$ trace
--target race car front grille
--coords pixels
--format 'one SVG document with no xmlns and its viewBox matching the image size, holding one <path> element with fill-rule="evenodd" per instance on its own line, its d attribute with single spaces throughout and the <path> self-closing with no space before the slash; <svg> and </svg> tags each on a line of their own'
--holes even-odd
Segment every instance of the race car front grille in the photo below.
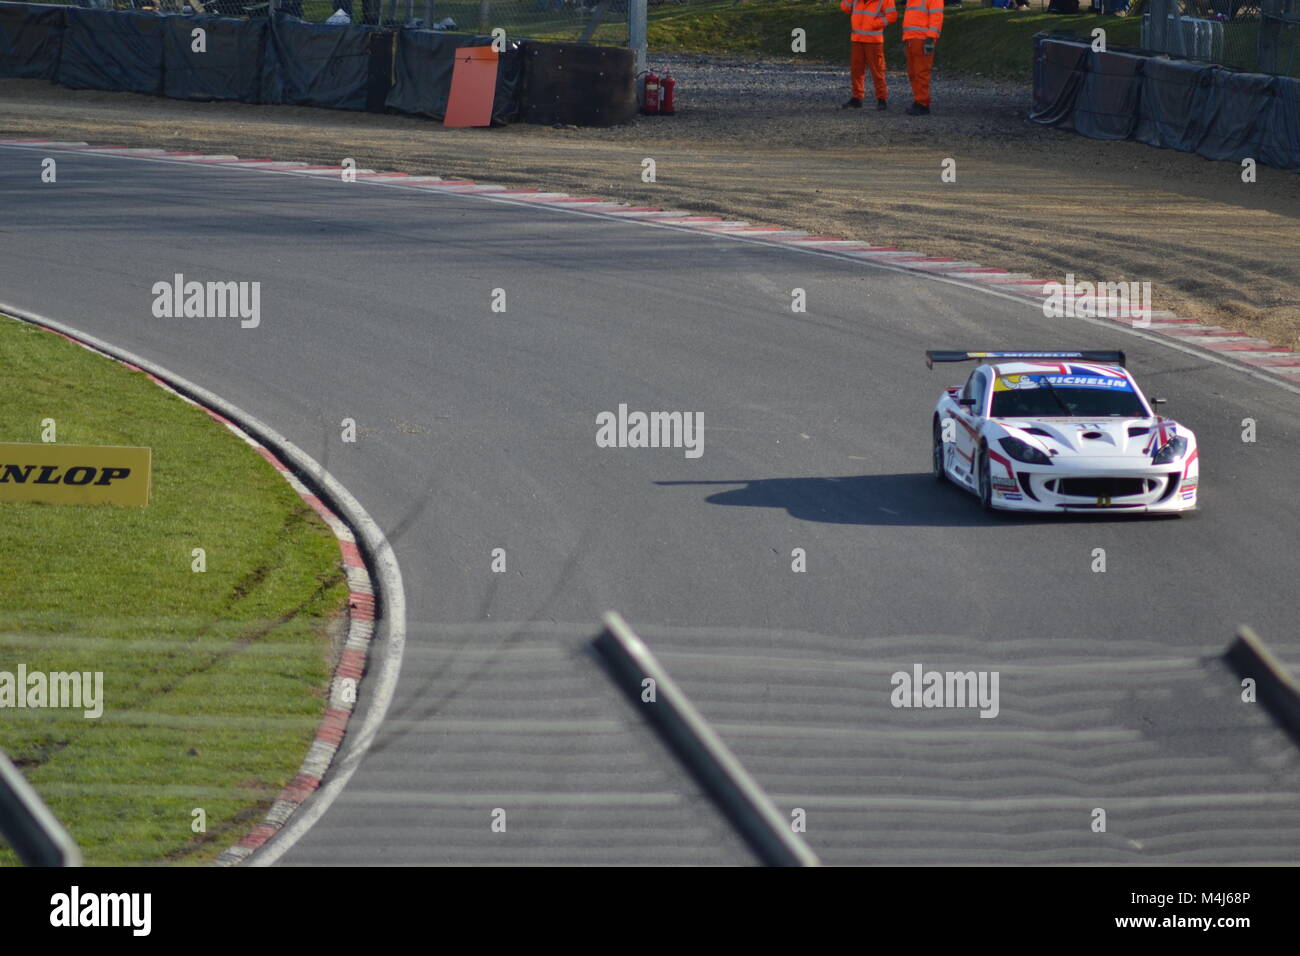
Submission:
<svg viewBox="0 0 1300 956">
<path fill-rule="evenodd" d="M 1087 498 L 1117 498 L 1145 494 L 1156 489 L 1160 480 L 1152 478 L 1124 477 L 1090 477 L 1088 478 L 1066 478 L 1050 480 L 1046 483 L 1048 490 L 1063 496 Z"/>
<path fill-rule="evenodd" d="M 1039 500 L 1033 489 L 1030 479 L 1030 473 L 1021 471 L 1017 473 L 1018 483 L 1023 493 L 1032 500 L 1037 501 Z"/>
<path fill-rule="evenodd" d="M 1171 498 L 1180 486 L 1182 474 L 1179 470 L 1168 474 L 1166 480 L 1167 484 L 1164 493 L 1159 497 L 1159 502 L 1163 502 Z"/>
</svg>

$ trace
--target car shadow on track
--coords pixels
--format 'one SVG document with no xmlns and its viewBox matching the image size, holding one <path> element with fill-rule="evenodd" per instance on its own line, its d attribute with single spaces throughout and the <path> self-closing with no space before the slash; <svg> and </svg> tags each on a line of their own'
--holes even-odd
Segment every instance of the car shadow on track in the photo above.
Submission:
<svg viewBox="0 0 1300 956">
<path fill-rule="evenodd" d="M 991 526 L 1051 523 L 1095 523 L 1108 521 L 1167 520 L 1167 516 L 1122 515 L 986 513 L 974 496 L 947 482 L 939 482 L 928 472 L 834 477 L 773 478 L 726 481 L 656 481 L 659 486 L 740 486 L 708 495 L 705 500 L 710 504 L 784 509 L 794 519 L 828 523 L 891 526 L 984 527 Z"/>
</svg>

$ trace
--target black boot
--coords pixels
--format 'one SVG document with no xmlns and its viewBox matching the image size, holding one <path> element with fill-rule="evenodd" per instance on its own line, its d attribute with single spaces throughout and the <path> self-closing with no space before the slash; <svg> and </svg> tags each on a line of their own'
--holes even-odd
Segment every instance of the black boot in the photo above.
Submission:
<svg viewBox="0 0 1300 956">
<path fill-rule="evenodd" d="M 841 109 L 861 109 L 863 101 L 859 98 L 854 97 L 841 104 Z"/>
<path fill-rule="evenodd" d="M 905 112 L 910 115 L 921 116 L 930 114 L 930 108 L 927 106 L 923 106 L 918 103 L 914 102 Z"/>
<path fill-rule="evenodd" d="M 882 98 L 877 100 L 877 111 L 884 111 L 888 109 L 888 104 L 887 100 Z"/>
</svg>

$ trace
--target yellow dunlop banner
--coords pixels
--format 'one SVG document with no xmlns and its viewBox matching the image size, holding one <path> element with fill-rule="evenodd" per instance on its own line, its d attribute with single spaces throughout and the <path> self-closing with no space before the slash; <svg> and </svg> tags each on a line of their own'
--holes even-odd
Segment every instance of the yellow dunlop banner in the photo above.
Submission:
<svg viewBox="0 0 1300 956">
<path fill-rule="evenodd" d="M 85 446 L 27 443 L 0 443 L 0 502 L 13 501 L 41 502 L 53 504 L 110 504 L 144 506 L 148 504 L 150 487 L 151 449 L 146 447 L 104 446 Z"/>
</svg>

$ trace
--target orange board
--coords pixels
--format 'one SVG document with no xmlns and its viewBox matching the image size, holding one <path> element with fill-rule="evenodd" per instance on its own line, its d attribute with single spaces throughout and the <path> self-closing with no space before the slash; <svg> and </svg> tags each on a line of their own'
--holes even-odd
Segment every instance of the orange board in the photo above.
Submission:
<svg viewBox="0 0 1300 956">
<path fill-rule="evenodd" d="M 498 53 L 489 46 L 457 48 L 448 104 L 443 124 L 448 127 L 490 127 L 497 75 Z"/>
</svg>

